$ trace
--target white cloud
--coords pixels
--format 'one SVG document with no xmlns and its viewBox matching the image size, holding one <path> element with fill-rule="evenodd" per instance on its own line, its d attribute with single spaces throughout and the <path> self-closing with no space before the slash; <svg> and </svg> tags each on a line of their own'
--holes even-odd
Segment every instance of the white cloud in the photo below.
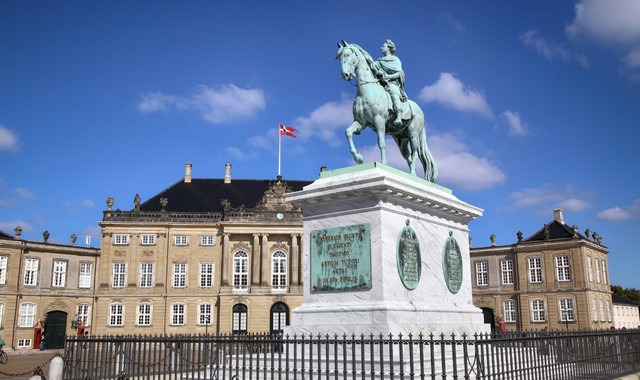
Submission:
<svg viewBox="0 0 640 380">
<path fill-rule="evenodd" d="M 533 188 L 527 188 L 511 193 L 510 198 L 514 200 L 513 208 L 537 208 L 545 211 L 540 212 L 547 214 L 549 209 L 560 208 L 566 211 L 573 212 L 580 212 L 593 206 L 589 200 L 592 197 L 586 193 L 577 194 L 573 186 L 569 186 L 559 189 L 547 184 Z"/>
<path fill-rule="evenodd" d="M 589 67 L 589 60 L 583 54 L 573 51 L 561 44 L 554 42 L 550 42 L 541 36 L 537 30 L 528 30 L 520 36 L 520 40 L 527 46 L 532 48 L 546 59 L 550 61 L 557 59 L 566 62 L 576 61 L 581 67 Z"/>
<path fill-rule="evenodd" d="M 207 121 L 213 124 L 219 124 L 233 120 L 250 118 L 254 116 L 260 111 L 264 110 L 266 106 L 265 95 L 261 89 L 243 89 L 232 84 L 228 84 L 215 88 L 211 88 L 205 85 L 199 85 L 191 95 L 186 97 L 182 96 L 169 95 L 158 92 L 153 92 L 143 95 L 137 106 L 138 111 L 143 114 L 162 112 L 180 111 L 197 112 Z"/>
<path fill-rule="evenodd" d="M 447 12 L 441 12 L 439 16 L 439 18 L 445 20 L 449 25 L 453 27 L 457 34 L 462 34 L 466 31 L 464 26 L 460 21 L 453 17 L 453 15 Z"/>
<path fill-rule="evenodd" d="M 6 127 L 0 124 L 0 151 L 15 151 L 19 150 L 20 141 L 17 135 Z"/>
<path fill-rule="evenodd" d="M 506 122 L 508 127 L 508 135 L 516 137 L 521 136 L 525 136 L 529 134 L 529 129 L 526 123 L 522 121 L 518 112 L 514 112 L 509 110 L 502 112 L 502 115 Z"/>
<path fill-rule="evenodd" d="M 95 203 L 91 200 L 89 199 L 85 199 L 81 201 L 83 205 L 84 206 L 88 208 L 93 208 L 95 207 Z"/>
<path fill-rule="evenodd" d="M 624 207 L 613 207 L 602 211 L 597 214 L 597 217 L 603 220 L 614 222 L 625 221 L 633 219 L 640 216 L 640 199 L 635 199 L 631 204 Z"/>
<path fill-rule="evenodd" d="M 451 134 L 434 134 L 427 137 L 429 146 L 439 171 L 439 178 L 437 183 L 450 188 L 471 191 L 490 188 L 505 182 L 506 176 L 502 170 L 487 159 L 473 154 L 461 139 Z M 395 142 L 390 137 L 386 141 L 387 151 L 387 160 L 389 165 L 404 171 L 408 171 L 408 166 L 404 158 L 400 153 Z M 366 162 L 380 161 L 380 154 L 377 145 L 366 147 L 360 150 L 364 157 Z M 425 173 L 420 163 L 416 163 L 416 170 L 422 178 Z"/>
<path fill-rule="evenodd" d="M 465 112 L 470 112 L 477 113 L 486 117 L 491 117 L 492 113 L 491 108 L 488 104 L 482 92 L 469 88 L 451 73 L 441 73 L 439 79 L 435 84 L 423 87 L 419 94 L 419 99 L 426 103 L 435 102 L 449 108 Z"/>
<path fill-rule="evenodd" d="M 24 188 L 19 188 L 21 187 L 13 189 L 13 192 L 18 195 L 23 199 L 35 199 L 35 195 L 30 191 Z"/>
<path fill-rule="evenodd" d="M 352 111 L 352 99 L 343 94 L 341 101 L 335 102 L 329 102 L 322 105 L 311 112 L 309 116 L 299 117 L 295 119 L 291 126 L 297 128 L 297 135 L 299 139 L 306 140 L 313 137 L 317 137 L 333 146 L 338 146 L 344 144 L 344 130 L 350 125 L 353 120 Z M 337 135 L 340 131 L 340 136 Z"/>
<path fill-rule="evenodd" d="M 30 232 L 34 231 L 34 228 L 28 223 L 22 220 L 13 220 L 15 221 L 0 222 L 0 230 L 13 235 L 15 234 L 14 229 L 19 226 L 21 228 L 23 233 Z"/>
</svg>

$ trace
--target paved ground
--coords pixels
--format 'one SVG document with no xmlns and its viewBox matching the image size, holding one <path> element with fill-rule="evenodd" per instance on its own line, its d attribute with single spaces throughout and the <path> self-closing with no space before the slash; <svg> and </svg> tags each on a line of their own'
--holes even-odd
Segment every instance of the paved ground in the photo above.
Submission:
<svg viewBox="0 0 640 380">
<path fill-rule="evenodd" d="M 6 364 L 0 364 L 0 379 L 13 379 L 18 380 L 29 379 L 34 373 L 37 368 L 41 366 L 44 376 L 48 377 L 49 365 L 52 358 L 58 354 L 62 355 L 64 350 L 46 350 L 42 351 L 36 350 L 24 350 L 14 351 L 10 349 L 6 351 L 8 355 L 8 360 Z"/>
</svg>

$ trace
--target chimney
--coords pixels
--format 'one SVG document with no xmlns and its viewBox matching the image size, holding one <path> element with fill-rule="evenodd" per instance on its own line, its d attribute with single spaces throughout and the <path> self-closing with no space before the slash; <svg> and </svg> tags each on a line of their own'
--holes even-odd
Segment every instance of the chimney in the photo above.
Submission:
<svg viewBox="0 0 640 380">
<path fill-rule="evenodd" d="M 225 166 L 225 170 L 224 183 L 230 183 L 231 181 L 231 165 L 230 163 L 226 163 Z"/>
<path fill-rule="evenodd" d="M 185 173 L 184 182 L 187 183 L 191 183 L 192 177 L 192 164 L 190 163 L 186 163 Z"/>
<path fill-rule="evenodd" d="M 563 213 L 562 209 L 558 208 L 557 208 L 553 210 L 554 212 L 554 220 L 562 224 L 565 224 L 565 222 L 563 218 Z"/>
</svg>

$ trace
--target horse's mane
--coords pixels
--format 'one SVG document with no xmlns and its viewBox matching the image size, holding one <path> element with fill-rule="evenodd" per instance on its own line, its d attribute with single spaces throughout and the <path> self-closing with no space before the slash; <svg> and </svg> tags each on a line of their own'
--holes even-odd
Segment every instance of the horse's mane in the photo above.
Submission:
<svg viewBox="0 0 640 380">
<path fill-rule="evenodd" d="M 359 51 L 365 58 L 366 60 L 369 64 L 374 61 L 373 60 L 373 59 L 367 51 L 360 46 L 354 43 L 353 43 L 348 44 L 352 47 L 353 47 Z"/>
</svg>

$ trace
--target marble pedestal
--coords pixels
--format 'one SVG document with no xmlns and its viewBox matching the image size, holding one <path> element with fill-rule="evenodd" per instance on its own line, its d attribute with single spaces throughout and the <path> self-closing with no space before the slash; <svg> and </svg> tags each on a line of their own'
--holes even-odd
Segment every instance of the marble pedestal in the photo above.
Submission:
<svg viewBox="0 0 640 380">
<path fill-rule="evenodd" d="M 472 305 L 471 274 L 469 252 L 468 223 L 482 214 L 482 210 L 457 199 L 450 190 L 385 165 L 375 162 L 321 173 L 320 178 L 300 191 L 286 195 L 286 199 L 304 210 L 303 264 L 304 280 L 304 300 L 302 305 L 292 311 L 291 325 L 285 334 L 367 334 L 454 334 L 488 332 L 490 327 L 484 324 L 482 311 Z M 355 269 L 348 262 L 354 260 L 353 252 L 341 254 L 340 243 L 348 251 L 358 226 L 365 226 L 369 239 L 362 244 L 370 247 L 370 253 L 362 253 L 362 245 L 355 248 L 362 254 L 357 259 L 360 268 Z M 414 255 L 417 250 L 419 257 L 417 273 L 404 263 L 405 252 Z M 409 225 L 418 243 L 408 247 L 399 242 Z M 453 240 L 458 247 L 457 254 L 448 253 Z M 353 286 L 341 280 L 346 278 L 354 278 Z M 330 240 L 320 243 L 319 236 Z"/>
</svg>

